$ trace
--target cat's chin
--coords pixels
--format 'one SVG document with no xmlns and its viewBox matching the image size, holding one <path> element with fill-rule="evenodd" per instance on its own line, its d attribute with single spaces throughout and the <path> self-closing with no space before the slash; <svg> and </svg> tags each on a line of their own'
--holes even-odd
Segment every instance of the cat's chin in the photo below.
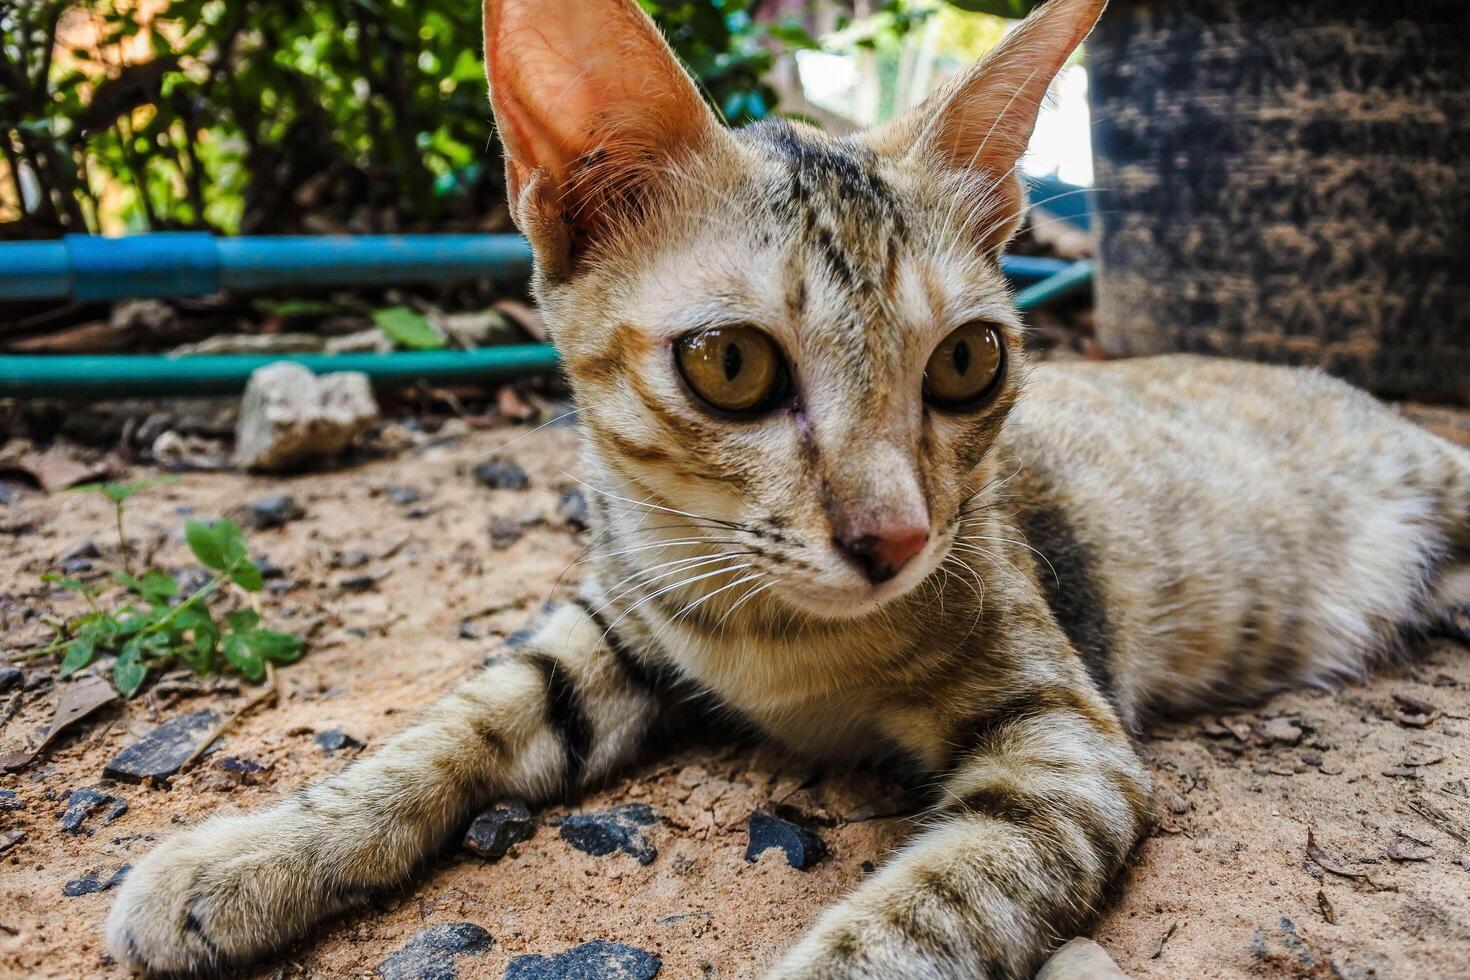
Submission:
<svg viewBox="0 0 1470 980">
<path fill-rule="evenodd" d="M 875 585 L 865 582 L 848 585 L 835 585 L 829 589 L 814 590 L 810 583 L 785 591 L 782 596 L 783 601 L 809 615 L 817 618 L 836 621 L 855 620 L 868 616 L 910 593 L 932 572 L 932 568 L 906 570 L 888 581 Z"/>
</svg>

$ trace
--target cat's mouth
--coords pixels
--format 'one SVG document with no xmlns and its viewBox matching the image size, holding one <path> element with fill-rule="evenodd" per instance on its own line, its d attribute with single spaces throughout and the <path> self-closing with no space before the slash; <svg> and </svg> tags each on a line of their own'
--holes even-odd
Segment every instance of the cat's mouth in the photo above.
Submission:
<svg viewBox="0 0 1470 980">
<path fill-rule="evenodd" d="M 933 535 L 921 549 L 891 574 L 874 576 L 840 549 L 834 548 L 831 554 L 831 568 L 827 574 L 793 580 L 784 591 L 785 600 L 811 615 L 830 620 L 848 620 L 861 618 L 910 593 L 936 571 L 939 561 L 950 543 L 946 535 Z"/>
</svg>

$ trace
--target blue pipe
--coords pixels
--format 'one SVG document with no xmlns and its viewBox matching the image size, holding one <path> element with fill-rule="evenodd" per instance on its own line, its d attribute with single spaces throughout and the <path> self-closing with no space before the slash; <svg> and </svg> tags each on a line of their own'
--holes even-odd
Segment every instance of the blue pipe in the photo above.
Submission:
<svg viewBox="0 0 1470 980">
<path fill-rule="evenodd" d="M 71 235 L 54 242 L 0 243 L 0 300 L 70 299 L 96 301 L 133 298 L 207 296 L 224 289 L 255 290 L 288 287 L 373 286 L 410 281 L 451 281 L 481 278 L 518 279 L 530 274 L 531 249 L 518 235 L 293 236 L 217 237 L 205 232 L 166 232 L 117 238 Z M 1061 260 L 1008 255 L 1000 261 L 1007 275 L 1020 282 L 1035 281 L 1060 272 L 1067 264 Z"/>
<path fill-rule="evenodd" d="M 200 232 L 167 232 L 114 238 L 70 234 L 54 242 L 0 244 L 0 300 L 71 299 L 85 301 L 210 295 L 224 289 L 248 290 L 298 286 L 380 285 L 408 281 L 448 281 L 481 278 L 514 279 L 526 277 L 531 267 L 531 252 L 524 239 L 516 235 L 280 236 L 228 238 Z"/>
<path fill-rule="evenodd" d="M 303 365 L 315 373 L 354 371 L 365 372 L 376 385 L 387 387 L 409 385 L 422 378 L 443 382 L 499 382 L 556 370 L 559 360 L 550 345 L 525 344 L 456 351 L 423 351 L 382 354 L 369 353 L 282 355 L 199 355 L 180 357 L 161 355 L 0 355 L 0 397 L 39 397 L 93 399 L 139 396 L 230 394 L 243 390 L 253 370 L 286 359 Z"/>
</svg>

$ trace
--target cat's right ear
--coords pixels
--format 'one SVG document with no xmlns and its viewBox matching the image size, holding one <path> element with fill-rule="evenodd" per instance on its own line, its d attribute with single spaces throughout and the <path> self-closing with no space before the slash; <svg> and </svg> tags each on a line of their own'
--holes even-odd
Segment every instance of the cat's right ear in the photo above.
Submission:
<svg viewBox="0 0 1470 980">
<path fill-rule="evenodd" d="M 722 129 L 650 18 L 634 0 L 484 0 L 486 66 L 493 109 L 505 154 L 507 191 L 513 218 L 530 240 L 544 271 L 561 278 L 571 273 L 578 260 L 621 223 L 636 218 L 658 192 L 669 166 Z"/>
</svg>

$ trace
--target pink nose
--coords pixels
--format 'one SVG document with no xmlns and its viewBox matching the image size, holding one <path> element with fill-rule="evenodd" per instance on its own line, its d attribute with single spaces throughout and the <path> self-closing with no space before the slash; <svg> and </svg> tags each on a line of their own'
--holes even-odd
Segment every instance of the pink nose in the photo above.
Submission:
<svg viewBox="0 0 1470 980">
<path fill-rule="evenodd" d="M 929 535 L 927 527 L 918 526 L 881 527 L 875 531 L 837 539 L 837 545 L 862 571 L 871 583 L 879 584 L 892 578 L 926 545 Z"/>
</svg>

